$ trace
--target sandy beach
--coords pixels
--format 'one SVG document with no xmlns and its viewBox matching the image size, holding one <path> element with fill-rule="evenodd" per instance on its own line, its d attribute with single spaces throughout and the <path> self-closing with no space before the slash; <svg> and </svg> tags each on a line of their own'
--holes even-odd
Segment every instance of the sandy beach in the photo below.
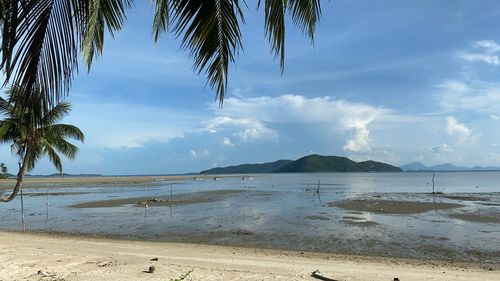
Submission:
<svg viewBox="0 0 500 281">
<path fill-rule="evenodd" d="M 11 232 L 0 232 L 0 281 L 27 280 L 165 280 L 174 279 L 192 270 L 185 280 L 317 280 L 310 276 L 313 271 L 319 270 L 322 276 L 335 280 L 393 280 L 397 278 L 404 281 L 411 280 L 500 280 L 500 272 L 478 267 L 472 264 L 465 265 L 453 264 L 437 261 L 428 261 L 405 259 L 391 259 L 282 251 L 242 248 L 158 242 L 147 242 L 64 236 L 53 236 L 45 234 L 26 234 Z M 154 273 L 146 273 L 151 265 L 156 269 Z"/>
<path fill-rule="evenodd" d="M 76 177 L 72 176 L 66 177 L 28 177 L 23 180 L 23 189 L 32 188 L 37 188 L 48 187 L 52 188 L 73 186 L 92 186 L 97 185 L 101 186 L 112 185 L 127 185 L 150 184 L 159 183 L 169 181 L 174 181 L 191 180 L 195 177 L 201 179 L 213 179 L 214 176 L 188 175 L 177 175 L 167 176 L 158 175 L 156 176 L 88 176 Z M 0 191 L 5 190 L 9 190 L 16 184 L 16 179 L 8 179 L 0 180 Z"/>
</svg>

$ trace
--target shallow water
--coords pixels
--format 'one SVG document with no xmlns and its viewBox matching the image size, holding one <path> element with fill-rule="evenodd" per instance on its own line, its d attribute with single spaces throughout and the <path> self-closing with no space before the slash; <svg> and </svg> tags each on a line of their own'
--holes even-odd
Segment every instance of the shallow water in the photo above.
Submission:
<svg viewBox="0 0 500 281">
<path fill-rule="evenodd" d="M 500 224 L 490 220 L 463 219 L 482 215 L 500 218 L 500 172 L 444 172 L 436 174 L 436 191 L 455 195 L 448 197 L 430 195 L 432 173 L 327 173 L 254 175 L 252 180 L 243 180 L 239 177 L 220 180 L 206 180 L 169 183 L 165 182 L 144 186 L 116 186 L 60 188 L 51 190 L 46 188 L 26 189 L 24 198 L 26 226 L 28 230 L 35 230 L 117 236 L 122 238 L 204 243 L 342 253 L 446 259 L 461 261 L 500 262 Z M 461 204 L 459 208 L 438 210 L 400 215 L 381 212 L 354 211 L 337 207 L 330 203 L 355 198 L 364 199 L 450 203 Z M 171 198 L 187 198 L 193 194 L 214 190 L 243 190 L 239 192 L 221 193 L 216 199 L 175 206 L 153 206 L 146 208 L 134 203 L 114 207 L 92 208 L 75 208 L 70 206 L 86 202 L 132 198 Z M 20 198 L 13 202 L 0 205 L 0 229 L 20 230 Z M 315 193 L 319 179 L 321 183 L 320 194 Z M 49 207 L 45 204 L 47 190 L 53 194 L 48 196 Z M 455 196 L 469 196 L 463 200 Z"/>
</svg>

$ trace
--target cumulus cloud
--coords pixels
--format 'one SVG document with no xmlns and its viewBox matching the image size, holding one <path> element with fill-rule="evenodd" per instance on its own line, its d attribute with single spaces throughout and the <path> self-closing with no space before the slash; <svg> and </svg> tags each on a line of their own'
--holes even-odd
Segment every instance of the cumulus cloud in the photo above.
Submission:
<svg viewBox="0 0 500 281">
<path fill-rule="evenodd" d="M 236 118 L 225 116 L 217 116 L 206 122 L 206 126 L 203 130 L 207 131 L 211 133 L 215 133 L 221 130 L 236 130 L 238 131 L 234 134 L 239 137 L 244 141 L 261 140 L 269 140 L 276 141 L 279 137 L 278 133 L 274 130 L 267 128 L 264 123 L 258 120 L 249 118 Z"/>
<path fill-rule="evenodd" d="M 450 116 L 449 115 L 446 119 L 447 121 L 446 126 L 446 130 L 449 136 L 451 136 L 457 138 L 459 142 L 463 142 L 461 143 L 467 142 L 471 140 L 472 131 L 462 123 L 459 123 L 454 117 Z"/>
<path fill-rule="evenodd" d="M 497 53 L 500 51 L 500 45 L 494 41 L 490 40 L 480 40 L 482 41 L 477 41 L 473 43 L 473 51 L 463 52 L 459 55 L 462 59 L 473 62 L 482 62 L 493 65 L 500 65 L 500 58 Z"/>
<path fill-rule="evenodd" d="M 453 152 L 453 150 L 448 144 L 444 143 L 437 146 L 431 148 L 430 151 L 436 153 L 440 153 Z"/>
<path fill-rule="evenodd" d="M 353 152 L 370 151 L 369 126 L 376 118 L 389 114 L 390 110 L 361 103 L 356 103 L 334 99 L 330 97 L 319 97 L 309 98 L 298 95 L 284 95 L 276 97 L 270 97 L 266 96 L 254 98 L 228 98 L 225 102 L 224 108 L 220 115 L 208 122 L 205 130 L 215 132 L 226 126 L 231 126 L 243 128 L 236 135 L 243 139 L 268 139 L 275 140 L 279 137 L 277 131 L 272 126 L 289 123 L 300 124 L 309 124 L 317 126 L 321 126 L 321 130 L 346 136 L 344 150 Z"/>
</svg>

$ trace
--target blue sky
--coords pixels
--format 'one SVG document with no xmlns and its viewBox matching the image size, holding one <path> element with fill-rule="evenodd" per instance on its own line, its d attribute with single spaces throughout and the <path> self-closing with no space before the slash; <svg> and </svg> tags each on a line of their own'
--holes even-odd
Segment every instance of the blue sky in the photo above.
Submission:
<svg viewBox="0 0 500 281">
<path fill-rule="evenodd" d="M 64 122 L 78 125 L 87 134 L 77 161 L 64 161 L 65 173 L 131 174 L 181 173 L 198 171 L 216 166 L 297 158 L 312 153 L 347 156 L 355 160 L 371 159 L 400 165 L 415 161 L 431 164 L 450 162 L 459 165 L 500 165 L 500 6 L 497 1 L 375 1 L 337 0 L 323 3 L 323 18 L 318 27 L 314 46 L 296 29 L 290 25 L 287 31 L 285 72 L 281 76 L 278 62 L 274 60 L 264 34 L 262 12 L 257 12 L 251 0 L 246 15 L 247 24 L 242 28 L 244 48 L 230 70 L 228 92 L 223 108 L 219 109 L 213 93 L 205 84 L 205 77 L 193 74 L 191 60 L 185 51 L 179 51 L 179 41 L 167 33 L 154 45 L 151 34 L 152 7 L 138 0 L 123 29 L 114 40 L 107 39 L 103 56 L 96 61 L 89 74 L 82 68 L 75 79 L 68 98 L 73 103 L 73 112 Z M 0 157 L 13 171 L 16 161 L 5 144 L 0 150 Z M 56 170 L 43 159 L 33 173 L 52 173 Z"/>
</svg>

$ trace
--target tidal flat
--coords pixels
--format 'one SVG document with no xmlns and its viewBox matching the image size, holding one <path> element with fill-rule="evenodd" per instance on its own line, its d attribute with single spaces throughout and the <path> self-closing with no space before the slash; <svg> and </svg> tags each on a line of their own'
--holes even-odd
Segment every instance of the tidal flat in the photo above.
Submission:
<svg viewBox="0 0 500 281">
<path fill-rule="evenodd" d="M 429 194 L 429 173 L 342 173 L 253 175 L 254 180 L 243 180 L 241 176 L 228 177 L 216 181 L 211 178 L 196 180 L 188 179 L 124 184 L 81 184 L 53 187 L 46 181 L 43 186 L 32 186 L 24 198 L 26 227 L 28 231 L 64 233 L 73 235 L 102 236 L 124 239 L 196 243 L 343 254 L 444 260 L 453 262 L 482 263 L 496 267 L 500 262 L 500 224 L 498 220 L 500 201 L 500 172 L 481 173 L 440 173 L 437 178 L 438 190 L 444 194 L 435 195 Z M 0 205 L 0 228 L 6 230 L 20 230 L 20 198 L 11 203 Z M 324 183 L 316 193 L 318 180 Z"/>
</svg>

